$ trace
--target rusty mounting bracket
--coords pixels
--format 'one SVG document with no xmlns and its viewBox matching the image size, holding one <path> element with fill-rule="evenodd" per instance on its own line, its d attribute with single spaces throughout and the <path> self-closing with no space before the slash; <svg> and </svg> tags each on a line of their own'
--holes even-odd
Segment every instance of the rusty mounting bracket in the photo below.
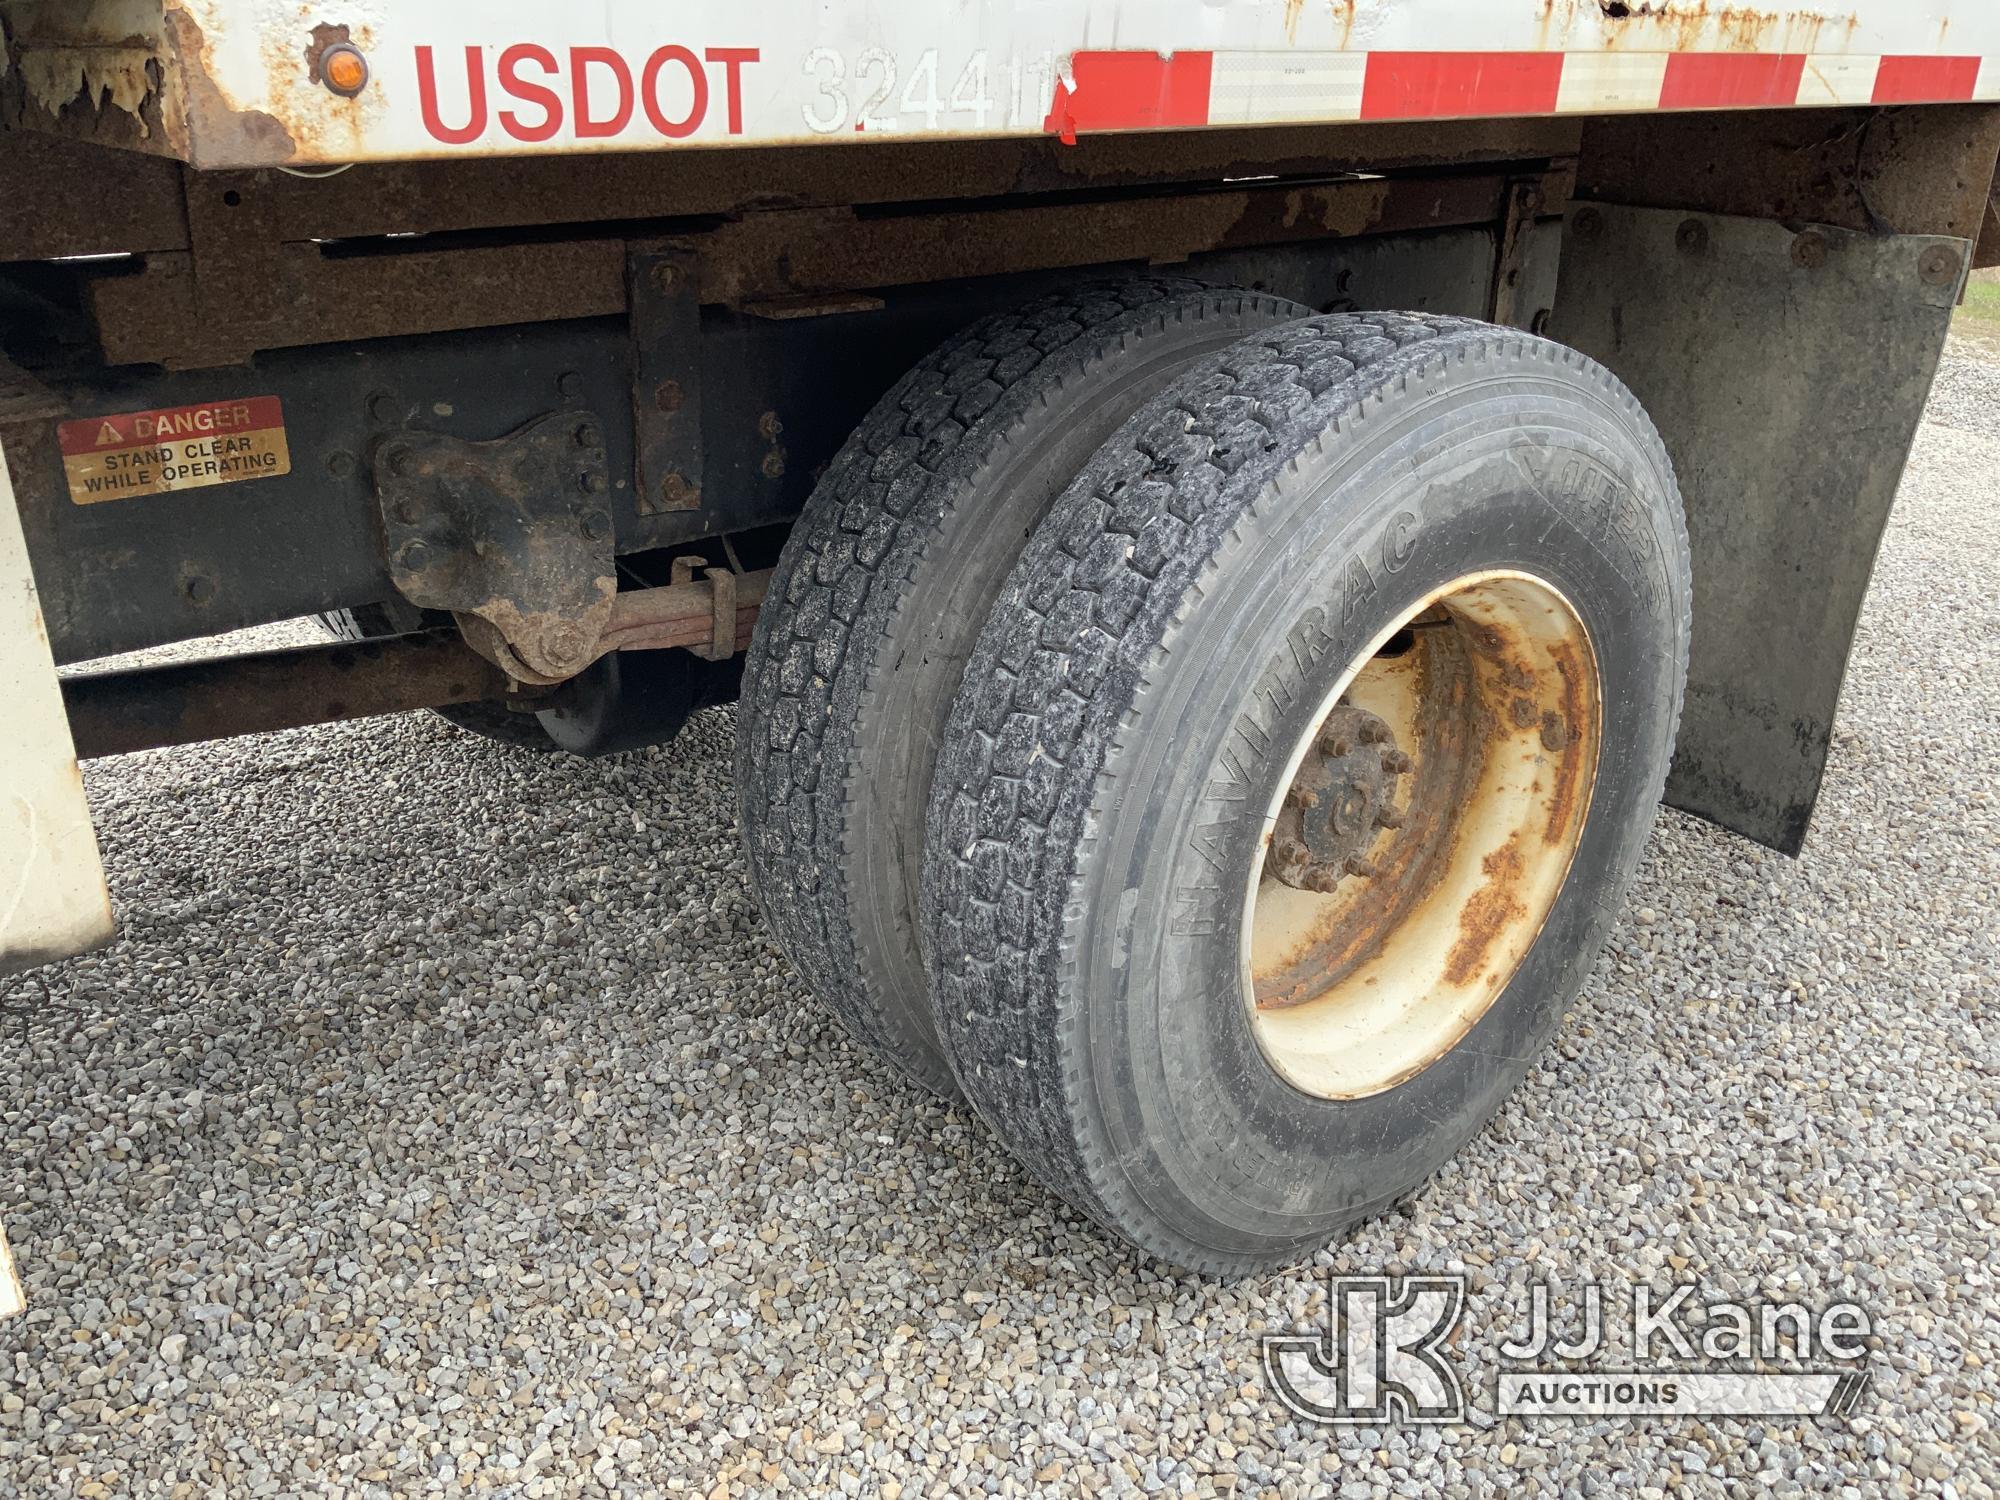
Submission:
<svg viewBox="0 0 2000 1500">
<path fill-rule="evenodd" d="M 453 611 L 469 644 L 522 683 L 547 683 L 567 679 L 595 659 L 616 591 L 609 476 L 601 421 L 588 411 L 545 415 L 498 441 L 474 442 L 409 429 L 384 435 L 374 450 L 374 474 L 391 580 L 404 597 L 419 607 Z"/>
<path fill-rule="evenodd" d="M 628 294 L 637 456 L 635 502 L 641 535 L 634 539 L 641 548 L 651 539 L 646 533 L 678 513 L 700 510 L 705 479 L 702 425 L 702 347 L 699 296 L 700 258 L 692 241 L 668 240 L 632 243 L 628 248 Z"/>
<path fill-rule="evenodd" d="M 673 559 L 670 566 L 670 585 L 687 585 L 694 581 L 697 568 L 702 570 L 710 591 L 712 633 L 708 642 L 685 647 L 693 655 L 709 660 L 724 660 L 737 652 L 739 591 L 737 574 L 733 569 L 709 567 L 705 558 L 697 556 L 681 556 Z"/>
<path fill-rule="evenodd" d="M 1521 286 L 1526 264 L 1527 242 L 1537 216 L 1546 207 L 1548 195 L 1544 183 L 1538 178 L 1511 179 L 1506 186 L 1503 215 L 1496 229 L 1496 254 L 1488 301 L 1488 321 L 1503 326 L 1522 326 L 1520 303 Z"/>
</svg>

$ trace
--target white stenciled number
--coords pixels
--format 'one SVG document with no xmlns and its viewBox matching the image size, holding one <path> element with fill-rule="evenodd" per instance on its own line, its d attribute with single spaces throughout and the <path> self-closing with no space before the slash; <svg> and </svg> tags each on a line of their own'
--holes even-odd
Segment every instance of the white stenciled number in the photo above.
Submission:
<svg viewBox="0 0 2000 1500">
<path fill-rule="evenodd" d="M 992 102 L 988 94 L 986 52 L 982 50 L 973 53 L 953 86 L 948 105 L 953 112 L 968 112 L 972 114 L 974 129 L 985 129 Z"/>
<path fill-rule="evenodd" d="M 867 96 L 857 115 L 857 128 L 864 132 L 892 131 L 896 126 L 893 118 L 876 116 L 872 111 L 888 102 L 894 88 L 897 74 L 895 60 L 890 52 L 880 48 L 870 48 L 861 53 L 857 60 L 855 74 L 858 82 L 865 82 L 872 74 L 880 73 L 880 82 Z"/>
<path fill-rule="evenodd" d="M 901 99 L 901 109 L 906 116 L 919 113 L 924 116 L 924 130 L 935 131 L 944 106 L 938 95 L 938 65 L 936 49 L 928 49 L 922 53 L 913 69 Z"/>
<path fill-rule="evenodd" d="M 1040 127 L 1052 104 L 1056 74 L 1053 56 L 1044 54 L 1026 61 L 1010 56 L 1005 65 L 1008 81 L 1008 91 L 1006 123 L 1009 128 Z"/>
<path fill-rule="evenodd" d="M 817 47 L 809 51 L 804 61 L 804 74 L 816 84 L 815 97 L 801 107 L 803 120 L 808 129 L 821 134 L 837 132 L 847 123 L 848 99 L 842 85 L 847 74 L 844 59 L 836 49 Z"/>
</svg>

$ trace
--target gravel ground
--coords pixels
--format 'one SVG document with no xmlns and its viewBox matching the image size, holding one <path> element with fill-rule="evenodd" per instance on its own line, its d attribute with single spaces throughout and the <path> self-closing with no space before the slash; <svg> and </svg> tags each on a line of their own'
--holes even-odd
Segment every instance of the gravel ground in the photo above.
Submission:
<svg viewBox="0 0 2000 1500">
<path fill-rule="evenodd" d="M 1 1200 L 32 1310 L 0 1331 L 0 1492 L 38 1495 L 980 1493 L 1132 1491 L 1304 1494 L 1807 1493 L 1991 1496 L 2000 1477 L 1995 1438 L 1995 936 L 2000 698 L 1993 477 L 2000 469 L 2000 369 L 1955 358 L 1942 380 L 1865 616 L 1826 792 L 1806 858 L 1793 864 L 1672 813 L 1663 817 L 1634 898 L 1561 1040 L 1499 1117 L 1412 1205 L 1295 1272 L 1224 1285 L 1137 1263 L 1027 1181 L 968 1117 L 919 1095 L 842 1039 L 767 945 L 745 891 L 727 787 L 731 718 L 708 714 L 677 744 L 607 765 L 523 758 L 421 717 L 127 757 L 87 771 L 124 934 L 115 947 L 14 983 L 0 1027 Z M 1323 1271 L 1469 1272 L 1475 1289 L 1460 1356 L 1476 1406 L 1490 1410 L 1494 1347 L 1519 1325 L 1525 1281 L 1703 1281 L 1711 1296 L 1864 1302 L 1879 1330 L 1872 1391 L 1855 1420 L 1683 1423 L 1473 1421 L 1454 1429 L 1330 1430 L 1288 1419 L 1260 1375 L 1256 1335 L 1316 1319 Z"/>
</svg>

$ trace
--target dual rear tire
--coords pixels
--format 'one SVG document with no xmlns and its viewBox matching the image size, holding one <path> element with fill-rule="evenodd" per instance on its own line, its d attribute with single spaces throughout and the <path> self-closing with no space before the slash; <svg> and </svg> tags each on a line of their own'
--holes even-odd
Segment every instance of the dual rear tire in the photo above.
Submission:
<svg viewBox="0 0 2000 1500">
<path fill-rule="evenodd" d="M 1290 1261 L 1416 1187 L 1471 1137 L 1526 1074 L 1581 987 L 1641 854 L 1673 746 L 1685 671 L 1691 587 L 1678 496 L 1664 451 L 1635 400 L 1602 368 L 1545 340 L 1464 320 L 1379 313 L 1318 317 L 1245 293 L 1144 282 L 1143 304 L 1090 322 L 1101 329 L 1138 314 L 1148 338 L 1216 316 L 1235 320 L 1230 336 L 1135 362 L 1133 335 L 1076 336 L 1016 375 L 1000 437 L 935 399 L 965 367 L 950 346 L 890 396 L 829 472 L 786 552 L 746 670 L 738 770 L 753 884 L 783 948 L 855 1031 L 932 1087 L 958 1090 L 1040 1180 L 1131 1243 L 1185 1267 L 1227 1274 Z"/>
</svg>

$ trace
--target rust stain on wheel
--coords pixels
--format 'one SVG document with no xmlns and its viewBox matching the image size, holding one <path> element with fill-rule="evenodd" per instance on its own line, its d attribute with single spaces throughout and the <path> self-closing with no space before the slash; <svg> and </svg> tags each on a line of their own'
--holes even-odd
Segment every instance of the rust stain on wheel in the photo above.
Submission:
<svg viewBox="0 0 2000 1500">
<path fill-rule="evenodd" d="M 1602 713 L 1597 667 L 1588 635 L 1576 611 L 1554 586 L 1519 572 L 1496 571 L 1463 575 L 1406 611 L 1350 667 L 1291 756 L 1285 785 L 1266 814 L 1266 856 L 1247 882 L 1243 985 L 1260 1046 L 1278 1072 L 1303 1092 L 1329 1099 L 1362 1098 L 1393 1088 L 1446 1054 L 1481 1018 L 1524 959 L 1564 883 L 1587 817 L 1599 756 Z"/>
</svg>

